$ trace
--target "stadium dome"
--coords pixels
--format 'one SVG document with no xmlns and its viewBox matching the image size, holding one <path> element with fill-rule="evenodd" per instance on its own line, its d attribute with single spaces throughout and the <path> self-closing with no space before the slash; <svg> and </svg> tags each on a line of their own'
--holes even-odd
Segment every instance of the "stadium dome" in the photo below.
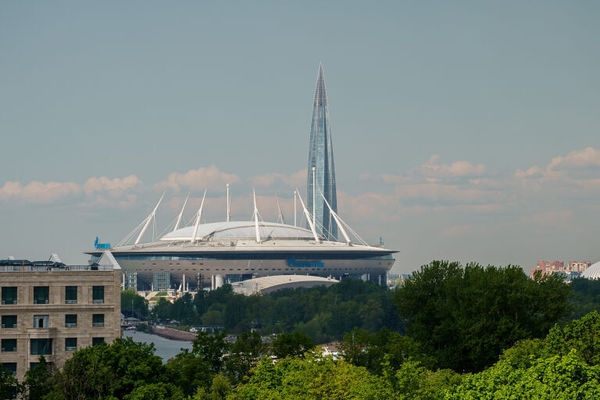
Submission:
<svg viewBox="0 0 600 400">
<path fill-rule="evenodd" d="M 596 262 L 582 272 L 581 275 L 582 278 L 591 279 L 600 279 L 600 262 Z"/>
<path fill-rule="evenodd" d="M 256 227 L 254 221 L 231 221 L 227 222 L 222 222 L 199 224 L 195 237 L 200 240 L 223 239 L 252 239 L 256 238 Z M 310 230 L 300 227 L 277 223 L 259 223 L 259 230 L 261 238 L 278 239 L 314 240 L 314 236 Z M 161 241 L 188 241 L 194 234 L 195 226 L 188 226 L 169 233 L 160 238 Z"/>
</svg>

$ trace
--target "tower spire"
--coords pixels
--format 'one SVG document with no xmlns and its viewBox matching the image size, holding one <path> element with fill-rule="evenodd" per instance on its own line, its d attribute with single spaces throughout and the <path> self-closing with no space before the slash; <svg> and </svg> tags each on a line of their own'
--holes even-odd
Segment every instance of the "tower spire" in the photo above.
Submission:
<svg viewBox="0 0 600 400">
<path fill-rule="evenodd" d="M 330 204 L 332 211 L 337 212 L 337 199 L 331 130 L 329 118 L 327 95 L 322 63 L 319 67 L 314 98 L 310 137 L 307 177 L 307 190 L 308 208 L 313 214 L 317 232 L 329 240 L 337 240 L 337 227 L 326 203 Z"/>
</svg>

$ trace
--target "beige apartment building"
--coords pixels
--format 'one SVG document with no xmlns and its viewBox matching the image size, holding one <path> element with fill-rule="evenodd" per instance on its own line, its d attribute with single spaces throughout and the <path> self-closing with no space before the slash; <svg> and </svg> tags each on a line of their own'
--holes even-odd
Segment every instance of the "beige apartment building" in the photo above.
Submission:
<svg viewBox="0 0 600 400">
<path fill-rule="evenodd" d="M 27 370 L 36 365 L 42 355 L 58 368 L 62 368 L 66 360 L 78 349 L 104 342 L 110 343 L 121 335 L 121 321 L 120 290 L 121 270 L 117 262 L 105 264 L 101 261 L 99 266 L 77 266 L 51 265 L 45 266 L 27 265 L 26 261 L 19 263 L 5 261 L 0 267 L 0 294 L 1 298 L 0 313 L 1 324 L 0 331 L 0 366 L 13 372 L 19 380 L 23 380 Z M 108 258 L 115 260 L 110 254 Z"/>
</svg>

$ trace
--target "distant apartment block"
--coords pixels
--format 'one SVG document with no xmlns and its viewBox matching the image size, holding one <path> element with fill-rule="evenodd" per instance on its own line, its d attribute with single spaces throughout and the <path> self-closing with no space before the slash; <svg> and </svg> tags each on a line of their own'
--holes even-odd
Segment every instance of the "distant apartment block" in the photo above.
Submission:
<svg viewBox="0 0 600 400">
<path fill-rule="evenodd" d="M 592 265 L 592 262 L 588 261 L 568 261 L 567 271 L 572 272 L 582 272 Z"/>
<path fill-rule="evenodd" d="M 98 266 L 33 265 L 25 260 L 0 260 L 0 294 L 1 298 L 0 313 L 0 367 L 10 371 L 22 382 L 27 370 L 37 365 L 41 356 L 58 368 L 62 368 L 66 360 L 78 349 L 104 342 L 110 343 L 121 335 L 120 318 L 120 292 L 121 270 L 116 261 L 111 265 L 104 265 L 102 258 Z"/>
<path fill-rule="evenodd" d="M 564 262 L 560 261 L 537 261 L 535 269 L 530 270 L 530 277 L 533 277 L 536 272 L 539 271 L 543 274 L 562 273 L 568 275 L 573 275 L 573 272 L 577 274 L 582 272 L 592 265 L 592 262 L 586 261 L 568 261 L 566 268 Z"/>
</svg>

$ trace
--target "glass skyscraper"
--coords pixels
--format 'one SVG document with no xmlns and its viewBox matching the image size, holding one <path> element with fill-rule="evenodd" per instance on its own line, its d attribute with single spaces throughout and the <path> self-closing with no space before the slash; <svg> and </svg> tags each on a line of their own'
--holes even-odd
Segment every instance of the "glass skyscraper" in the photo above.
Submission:
<svg viewBox="0 0 600 400">
<path fill-rule="evenodd" d="M 307 196 L 308 210 L 313 216 L 313 221 L 318 234 L 322 234 L 327 240 L 337 240 L 337 227 L 325 201 L 329 204 L 332 210 L 337 213 L 337 199 L 333 150 L 331 132 L 328 109 L 327 96 L 322 65 L 319 68 L 315 92 L 311 127 L 307 177 Z"/>
</svg>

